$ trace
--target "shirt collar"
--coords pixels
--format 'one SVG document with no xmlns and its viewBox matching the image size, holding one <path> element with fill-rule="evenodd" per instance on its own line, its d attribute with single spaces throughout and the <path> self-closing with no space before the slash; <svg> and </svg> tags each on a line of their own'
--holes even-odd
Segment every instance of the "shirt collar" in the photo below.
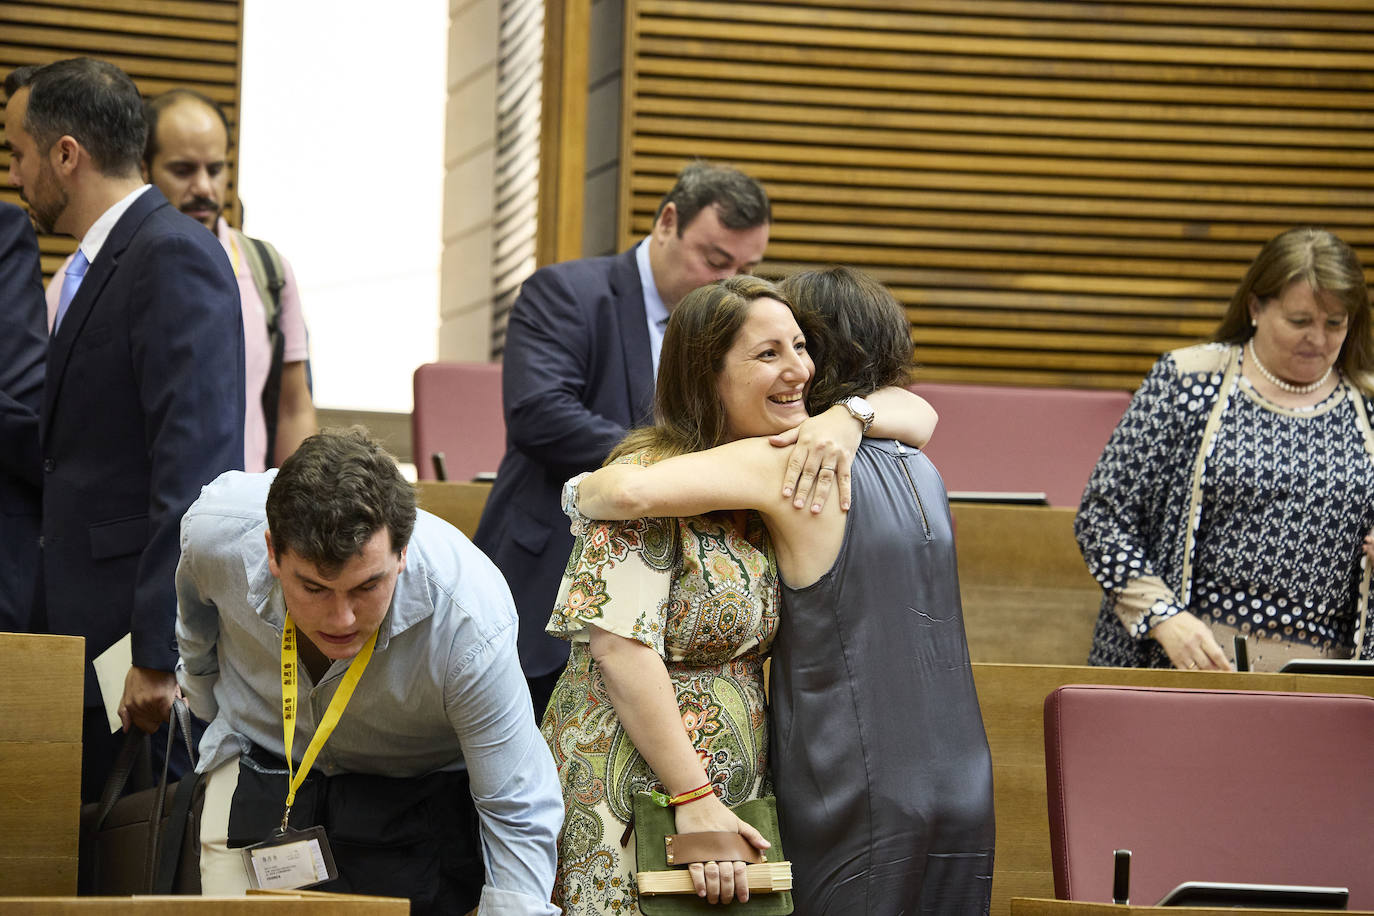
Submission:
<svg viewBox="0 0 1374 916">
<path fill-rule="evenodd" d="M 117 222 L 138 197 L 147 191 L 152 185 L 145 184 L 131 192 L 104 212 L 91 226 L 81 240 L 79 248 L 86 256 L 88 263 L 93 263 Z"/>
<path fill-rule="evenodd" d="M 651 355 L 654 377 L 657 377 L 663 338 L 669 315 L 669 311 L 660 296 L 651 269 L 649 254 L 650 237 L 646 237 L 636 248 L 636 257 L 645 307 L 646 322 L 651 346 Z"/>
<path fill-rule="evenodd" d="M 669 318 L 669 311 L 660 296 L 651 269 L 649 254 L 650 237 L 646 237 L 636 248 L 636 257 L 645 306 L 646 318 L 651 327 L 662 325 Z"/>
</svg>

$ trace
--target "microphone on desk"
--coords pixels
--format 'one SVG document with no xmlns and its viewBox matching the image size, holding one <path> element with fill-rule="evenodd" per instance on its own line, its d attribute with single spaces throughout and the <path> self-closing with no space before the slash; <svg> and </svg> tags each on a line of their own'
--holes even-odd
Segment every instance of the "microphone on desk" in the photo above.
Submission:
<svg viewBox="0 0 1374 916">
<path fill-rule="evenodd" d="M 1236 634 L 1233 638 L 1233 642 L 1235 657 L 1235 670 L 1238 672 L 1246 672 L 1250 671 L 1248 656 L 1248 645 L 1245 636 L 1241 634 Z"/>
<path fill-rule="evenodd" d="M 1120 849 L 1114 851 L 1114 866 L 1112 895 L 1114 904 L 1129 905 L 1129 897 L 1131 850 Z"/>
</svg>

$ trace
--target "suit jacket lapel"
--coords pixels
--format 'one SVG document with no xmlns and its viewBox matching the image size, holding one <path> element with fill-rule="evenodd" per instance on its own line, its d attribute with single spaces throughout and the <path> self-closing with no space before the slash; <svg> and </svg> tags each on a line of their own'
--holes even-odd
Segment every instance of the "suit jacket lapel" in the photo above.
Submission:
<svg viewBox="0 0 1374 916">
<path fill-rule="evenodd" d="M 618 312 L 622 351 L 626 367 L 629 399 L 634 415 L 632 427 L 652 422 L 654 386 L 653 364 L 642 287 L 636 257 L 637 245 L 616 257 L 610 276 L 612 293 Z"/>
<path fill-rule="evenodd" d="M 134 201 L 116 223 L 86 274 L 49 346 L 42 429 L 42 436 L 46 440 L 65 371 L 75 344 L 82 332 L 95 304 L 112 276 L 121 258 L 141 224 L 158 207 L 166 204 L 166 198 L 155 188 L 149 188 Z"/>
</svg>

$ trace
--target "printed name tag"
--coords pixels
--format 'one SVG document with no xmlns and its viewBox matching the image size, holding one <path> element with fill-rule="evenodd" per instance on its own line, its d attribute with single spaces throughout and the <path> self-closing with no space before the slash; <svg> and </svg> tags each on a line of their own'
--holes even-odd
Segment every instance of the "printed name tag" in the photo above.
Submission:
<svg viewBox="0 0 1374 916">
<path fill-rule="evenodd" d="M 278 834 L 261 843 L 242 849 L 244 861 L 251 887 L 258 889 L 288 890 L 305 888 L 337 878 L 338 874 L 323 827 L 318 826 L 302 830 L 289 830 L 283 834 Z"/>
</svg>

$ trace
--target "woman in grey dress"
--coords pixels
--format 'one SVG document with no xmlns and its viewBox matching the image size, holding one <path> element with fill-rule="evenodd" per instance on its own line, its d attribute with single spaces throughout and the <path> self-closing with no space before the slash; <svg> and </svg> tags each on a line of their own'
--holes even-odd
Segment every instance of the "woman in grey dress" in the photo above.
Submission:
<svg viewBox="0 0 1374 916">
<path fill-rule="evenodd" d="M 794 894 L 798 914 L 986 913 L 989 906 L 994 846 L 991 764 L 969 664 L 947 500 L 939 475 L 920 451 L 892 440 L 864 439 L 846 481 L 822 466 L 821 485 L 839 484 L 842 498 L 802 513 L 774 485 L 788 456 L 762 439 L 747 439 L 645 468 L 618 466 L 593 473 L 579 485 L 579 507 L 584 514 L 610 518 L 688 514 L 725 507 L 758 509 L 773 539 L 783 584 L 784 620 L 774 645 L 771 700 L 772 764 L 785 854 L 793 862 Z M 801 311 L 819 319 L 806 332 L 817 370 L 807 400 L 812 410 L 906 380 L 912 355 L 908 324 L 900 307 L 883 287 L 857 271 L 838 268 L 796 275 L 782 286 Z M 849 404 L 861 416 L 867 405 Z"/>
</svg>

